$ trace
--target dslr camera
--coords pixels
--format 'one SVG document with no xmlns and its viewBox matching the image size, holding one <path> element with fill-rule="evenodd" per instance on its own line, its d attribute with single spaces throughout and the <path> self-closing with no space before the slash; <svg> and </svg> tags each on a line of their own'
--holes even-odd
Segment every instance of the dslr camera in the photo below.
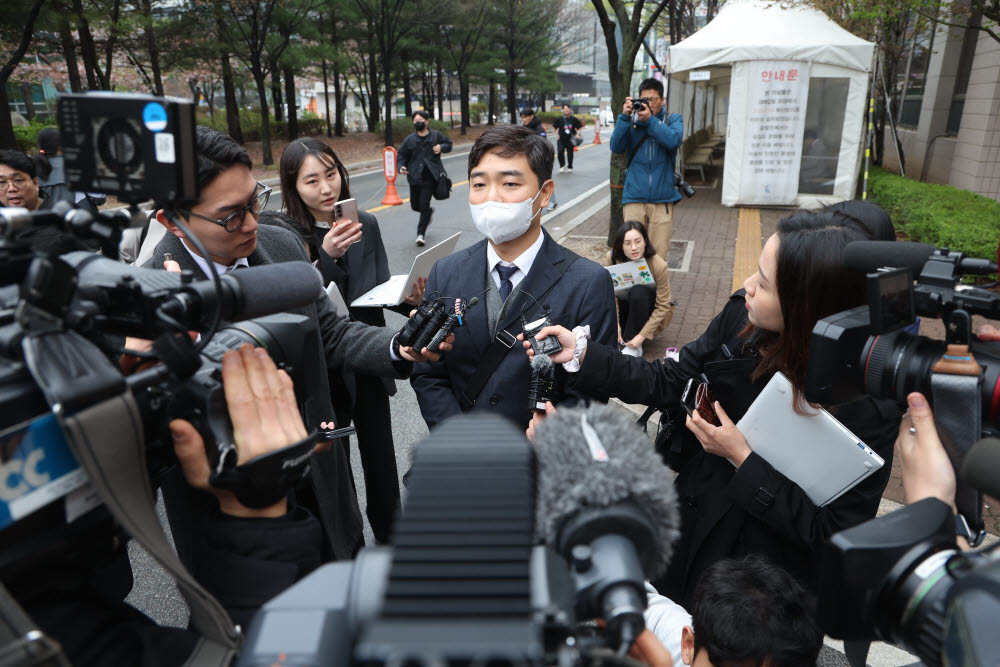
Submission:
<svg viewBox="0 0 1000 667">
<path fill-rule="evenodd" d="M 820 583 L 820 625 L 832 637 L 857 640 L 879 639 L 902 644 L 928 665 L 992 663 L 1000 652 L 995 621 L 1000 615 L 1000 551 L 994 548 L 965 555 L 956 551 L 955 533 L 966 535 L 973 547 L 983 538 L 983 492 L 998 493 L 993 482 L 1000 471 L 1000 441 L 996 441 L 998 401 L 994 397 L 1000 389 L 1000 345 L 973 340 L 971 314 L 1000 317 L 1000 297 L 993 291 L 962 284 L 963 275 L 996 273 L 996 264 L 925 244 L 894 242 L 854 242 L 846 248 L 845 265 L 868 272 L 868 304 L 821 319 L 813 330 L 806 381 L 806 399 L 814 402 L 840 404 L 868 395 L 905 404 L 908 393 L 921 392 L 934 404 L 936 425 L 957 475 L 956 515 L 942 502 L 930 498 L 834 535 L 822 553 L 824 579 Z M 945 326 L 946 340 L 935 340 L 915 333 L 916 316 L 941 318 Z"/>
</svg>

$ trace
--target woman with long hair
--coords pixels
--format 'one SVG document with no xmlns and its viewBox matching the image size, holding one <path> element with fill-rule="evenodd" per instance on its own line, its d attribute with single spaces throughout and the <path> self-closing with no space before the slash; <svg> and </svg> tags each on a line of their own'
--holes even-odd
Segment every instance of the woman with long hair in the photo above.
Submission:
<svg viewBox="0 0 1000 667">
<path fill-rule="evenodd" d="M 328 145 L 314 138 L 302 138 L 289 143 L 280 158 L 280 180 L 284 212 L 307 231 L 311 242 L 310 252 L 326 284 L 334 281 L 348 304 L 368 290 L 390 278 L 387 255 L 376 218 L 369 213 L 359 212 L 359 220 L 335 220 L 335 204 L 351 197 L 348 170 Z M 366 512 L 378 543 L 388 542 L 393 515 L 399 506 L 398 476 L 392 436 L 389 397 L 396 392 L 394 381 L 360 374 L 349 376 L 331 374 L 330 378 L 335 410 L 341 426 L 354 420 L 364 473 L 367 499 Z M 348 314 L 352 319 L 374 326 L 386 326 L 382 308 L 350 308 Z M 395 310 L 406 315 L 422 298 L 423 285 L 417 284 L 409 298 Z"/>
<path fill-rule="evenodd" d="M 643 343 L 657 336 L 671 321 L 673 314 L 667 260 L 658 256 L 649 239 L 645 224 L 637 221 L 626 221 L 619 228 L 612 242 L 612 247 L 608 254 L 608 261 L 612 265 L 635 261 L 646 260 L 656 285 L 633 285 L 625 296 L 616 298 L 619 324 L 618 339 L 623 353 L 641 357 Z"/>
<path fill-rule="evenodd" d="M 751 450 L 736 424 L 776 371 L 785 375 L 794 387 L 797 410 L 806 407 L 803 393 L 812 331 L 818 320 L 866 302 L 865 275 L 844 270 L 842 263 L 847 243 L 870 238 L 865 227 L 850 217 L 825 211 L 795 213 L 781 220 L 760 254 L 758 271 L 747 279 L 699 338 L 681 349 L 679 359 L 650 362 L 622 355 L 596 343 L 577 346 L 577 333 L 553 326 L 538 335 L 557 335 L 563 349 L 552 360 L 566 363 L 570 386 L 581 393 L 610 394 L 628 402 L 675 410 L 687 381 L 704 373 L 717 400 L 713 405 L 721 425 L 715 427 L 699 415 L 686 418 L 684 436 L 670 455 L 671 466 L 679 473 L 675 481 L 682 517 L 682 534 L 666 574 L 655 583 L 658 590 L 684 606 L 689 602 L 699 575 L 716 560 L 759 552 L 787 569 L 808 587 L 815 588 L 819 549 L 832 534 L 873 517 L 892 468 L 893 445 L 902 413 L 894 402 L 865 397 L 847 404 L 827 407 L 838 420 L 886 461 L 883 467 L 826 506 L 816 506 L 800 487 Z"/>
</svg>

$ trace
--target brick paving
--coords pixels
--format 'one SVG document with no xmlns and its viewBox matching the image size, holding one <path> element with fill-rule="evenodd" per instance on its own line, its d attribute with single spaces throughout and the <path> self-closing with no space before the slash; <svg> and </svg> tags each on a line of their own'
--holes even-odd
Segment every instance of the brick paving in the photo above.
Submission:
<svg viewBox="0 0 1000 667">
<path fill-rule="evenodd" d="M 726 208 L 721 203 L 721 178 L 714 187 L 694 184 L 698 191 L 695 197 L 678 202 L 675 208 L 671 250 L 669 259 L 672 295 L 677 304 L 672 321 L 658 337 L 644 344 L 643 350 L 646 360 L 661 358 L 670 345 L 678 348 L 700 336 L 715 315 L 721 310 L 732 291 L 739 208 Z M 607 250 L 606 241 L 609 206 L 605 207 L 561 237 L 557 236 L 560 243 L 583 255 L 601 263 Z M 761 243 L 775 232 L 778 220 L 795 209 L 761 208 Z M 984 512 L 987 531 L 994 536 L 1000 534 L 1000 502 L 987 497 Z M 903 496 L 899 463 L 894 461 L 892 473 L 883 498 L 902 504 Z M 921 334 L 939 339 L 943 338 L 943 328 L 938 321 L 923 319 Z M 673 270 L 681 266 L 688 244 L 692 244 L 690 263 L 687 271 Z M 628 406 L 641 413 L 645 406 Z"/>
</svg>

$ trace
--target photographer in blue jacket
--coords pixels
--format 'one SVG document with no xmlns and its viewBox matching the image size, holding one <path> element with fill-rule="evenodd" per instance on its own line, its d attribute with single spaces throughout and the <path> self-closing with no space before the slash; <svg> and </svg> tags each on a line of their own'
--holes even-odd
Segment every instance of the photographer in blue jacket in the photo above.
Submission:
<svg viewBox="0 0 1000 667">
<path fill-rule="evenodd" d="M 680 114 L 673 113 L 667 116 L 664 106 L 664 89 L 661 81 L 649 77 L 641 83 L 638 98 L 627 97 L 622 112 L 616 123 L 610 142 L 612 153 L 626 153 L 628 160 L 623 195 L 624 219 L 644 222 L 656 253 L 664 259 L 668 259 L 672 227 L 674 203 L 682 198 L 673 184 L 677 149 L 681 146 L 683 135 L 683 121 Z"/>
</svg>

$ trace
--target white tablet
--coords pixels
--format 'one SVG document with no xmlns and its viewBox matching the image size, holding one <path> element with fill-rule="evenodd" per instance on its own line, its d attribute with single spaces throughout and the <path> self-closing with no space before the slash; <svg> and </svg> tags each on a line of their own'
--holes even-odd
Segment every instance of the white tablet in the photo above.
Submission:
<svg viewBox="0 0 1000 667">
<path fill-rule="evenodd" d="M 794 393 L 792 385 L 784 375 L 776 373 L 737 425 L 753 451 L 764 458 L 770 465 L 800 486 L 816 506 L 824 506 L 835 500 L 883 466 L 885 461 L 827 411 L 806 406 L 806 414 L 799 414 L 793 409 Z"/>
</svg>

